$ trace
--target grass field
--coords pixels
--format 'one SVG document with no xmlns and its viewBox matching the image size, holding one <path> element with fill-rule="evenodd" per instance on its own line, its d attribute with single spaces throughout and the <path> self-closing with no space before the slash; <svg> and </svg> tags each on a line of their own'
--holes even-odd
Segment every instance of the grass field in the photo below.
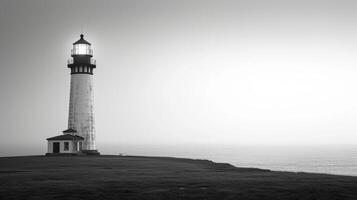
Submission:
<svg viewBox="0 0 357 200">
<path fill-rule="evenodd" d="M 0 158 L 0 199 L 83 199 L 87 200 L 94 199 L 215 199 L 267 199 L 272 200 L 287 199 L 320 200 L 339 199 L 357 200 L 357 177 L 339 176 L 319 174 L 280 172 L 247 168 L 237 168 L 227 164 L 213 162 L 205 160 L 180 159 L 176 158 L 124 156 L 83 156 L 61 157 L 30 156 L 26 157 L 6 157 Z"/>
</svg>

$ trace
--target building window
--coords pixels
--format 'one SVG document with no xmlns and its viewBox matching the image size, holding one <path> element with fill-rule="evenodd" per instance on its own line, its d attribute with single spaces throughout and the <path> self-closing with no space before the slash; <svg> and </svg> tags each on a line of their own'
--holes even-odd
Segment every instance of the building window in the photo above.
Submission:
<svg viewBox="0 0 357 200">
<path fill-rule="evenodd" d="M 64 151 L 68 151 L 69 149 L 69 142 L 64 142 Z"/>
</svg>

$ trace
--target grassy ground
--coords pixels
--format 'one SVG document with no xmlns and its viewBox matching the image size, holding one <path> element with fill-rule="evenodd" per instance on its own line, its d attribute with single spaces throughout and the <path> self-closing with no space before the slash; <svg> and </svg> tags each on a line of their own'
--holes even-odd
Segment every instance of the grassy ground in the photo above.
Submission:
<svg viewBox="0 0 357 200">
<path fill-rule="evenodd" d="M 357 199 L 357 177 L 340 176 L 317 174 L 281 172 L 246 168 L 236 168 L 228 164 L 221 164 L 203 160 L 150 157 L 117 156 L 69 157 L 55 157 L 33 156 L 31 157 L 16 157 L 0 158 L 0 199 L 83 199 L 87 200 L 94 199 L 229 199 L 237 200 L 242 199 L 267 199 L 272 200 L 287 199 L 320 200 L 339 199 Z"/>
</svg>

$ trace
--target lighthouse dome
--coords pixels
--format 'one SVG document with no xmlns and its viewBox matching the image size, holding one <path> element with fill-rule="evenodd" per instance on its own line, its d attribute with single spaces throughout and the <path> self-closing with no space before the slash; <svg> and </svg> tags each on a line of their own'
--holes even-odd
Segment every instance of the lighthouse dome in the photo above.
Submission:
<svg viewBox="0 0 357 200">
<path fill-rule="evenodd" d="M 84 39 L 84 35 L 82 34 L 81 33 L 80 37 L 81 38 L 74 43 L 73 44 L 73 45 L 80 44 L 84 44 L 91 45 L 89 42 Z"/>
</svg>

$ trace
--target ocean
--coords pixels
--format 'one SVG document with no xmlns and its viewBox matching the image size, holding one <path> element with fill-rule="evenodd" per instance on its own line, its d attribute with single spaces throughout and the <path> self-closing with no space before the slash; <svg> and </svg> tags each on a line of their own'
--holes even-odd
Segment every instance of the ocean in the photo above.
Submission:
<svg viewBox="0 0 357 200">
<path fill-rule="evenodd" d="M 220 154 L 216 156 L 212 156 L 211 159 L 218 162 L 228 162 L 238 167 L 254 167 L 279 171 L 304 172 L 322 173 L 344 175 L 348 175 L 357 176 L 357 148 L 316 148 L 309 147 L 304 149 L 284 148 L 272 148 L 253 151 L 235 151 L 235 153 Z"/>
</svg>

